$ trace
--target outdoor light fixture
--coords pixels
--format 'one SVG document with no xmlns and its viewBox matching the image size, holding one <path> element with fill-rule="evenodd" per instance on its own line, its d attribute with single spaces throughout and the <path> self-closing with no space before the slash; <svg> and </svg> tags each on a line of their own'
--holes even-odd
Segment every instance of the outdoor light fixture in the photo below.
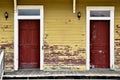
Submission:
<svg viewBox="0 0 120 80">
<path fill-rule="evenodd" d="M 79 11 L 77 14 L 78 19 L 80 20 L 81 14 Z"/>
<path fill-rule="evenodd" d="M 7 21 L 8 16 L 8 12 L 6 12 L 5 11 L 4 16 L 6 19 Z"/>
</svg>

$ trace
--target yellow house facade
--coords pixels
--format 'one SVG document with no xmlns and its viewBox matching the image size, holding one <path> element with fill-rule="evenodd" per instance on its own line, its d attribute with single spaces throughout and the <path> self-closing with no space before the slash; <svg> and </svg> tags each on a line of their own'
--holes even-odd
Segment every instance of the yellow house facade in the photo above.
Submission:
<svg viewBox="0 0 120 80">
<path fill-rule="evenodd" d="M 6 70 L 10 70 L 29 69 L 38 68 L 41 70 L 80 70 L 100 69 L 98 68 L 106 69 L 119 70 L 120 68 L 120 29 L 119 31 L 120 25 L 120 4 L 119 6 L 120 1 L 118 0 L 30 0 L 2 0 L 0 3 L 0 46 L 1 48 L 5 48 L 5 68 Z M 33 26 L 39 25 L 39 28 L 35 28 L 31 28 L 31 24 Z M 8 14 L 8 18 L 6 19 L 4 15 L 5 13 L 6 11 Z M 38 46 L 36 50 L 35 45 Z M 37 54 L 35 53 L 40 52 Z M 39 29 L 38 33 L 37 31 Z M 33 56 L 36 55 L 38 56 Z"/>
</svg>

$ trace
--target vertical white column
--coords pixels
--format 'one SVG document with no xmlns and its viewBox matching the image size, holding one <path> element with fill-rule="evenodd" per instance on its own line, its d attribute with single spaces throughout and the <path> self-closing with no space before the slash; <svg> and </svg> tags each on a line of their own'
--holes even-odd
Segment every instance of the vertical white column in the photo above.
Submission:
<svg viewBox="0 0 120 80">
<path fill-rule="evenodd" d="M 114 70 L 114 64 L 115 66 L 114 61 L 114 55 L 115 57 L 114 52 L 114 7 L 111 7 L 110 15 L 111 13 L 110 19 L 111 17 L 110 24 L 110 69 L 113 70 Z"/>
<path fill-rule="evenodd" d="M 14 0 L 14 70 L 18 70 L 18 29 L 17 24 L 18 26 L 17 15 L 17 0 Z"/>
<path fill-rule="evenodd" d="M 73 13 L 77 12 L 76 11 L 76 0 L 73 0 Z"/>
</svg>

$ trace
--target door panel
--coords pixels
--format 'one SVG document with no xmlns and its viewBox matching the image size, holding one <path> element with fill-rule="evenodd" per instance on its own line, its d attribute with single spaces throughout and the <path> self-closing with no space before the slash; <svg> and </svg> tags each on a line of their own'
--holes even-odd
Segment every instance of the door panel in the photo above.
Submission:
<svg viewBox="0 0 120 80">
<path fill-rule="evenodd" d="M 25 69 L 40 68 L 40 20 L 19 20 L 19 68 Z"/>
<path fill-rule="evenodd" d="M 95 68 L 109 68 L 110 62 L 110 21 L 106 21 L 102 20 L 104 21 L 98 20 L 91 20 L 90 23 L 90 65 Z"/>
</svg>

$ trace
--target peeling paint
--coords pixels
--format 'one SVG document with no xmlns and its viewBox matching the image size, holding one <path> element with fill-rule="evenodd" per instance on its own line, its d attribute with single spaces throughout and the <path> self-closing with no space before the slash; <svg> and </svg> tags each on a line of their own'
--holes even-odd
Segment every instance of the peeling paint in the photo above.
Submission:
<svg viewBox="0 0 120 80">
<path fill-rule="evenodd" d="M 5 51 L 5 70 L 13 70 L 14 66 L 13 63 L 14 65 L 14 57 L 13 50 L 14 46 L 13 48 L 13 43 L 8 43 L 10 44 L 0 44 L 0 48 L 3 49 L 4 47 Z"/>
<path fill-rule="evenodd" d="M 120 25 L 116 25 L 115 30 L 115 67 L 116 69 L 120 69 Z"/>
<path fill-rule="evenodd" d="M 77 69 L 79 65 L 79 69 L 81 65 L 86 65 L 86 56 L 84 56 L 86 51 L 84 48 L 80 48 L 80 46 L 78 45 L 74 45 L 74 47 L 73 47 L 70 45 L 49 45 L 45 40 L 44 43 L 45 41 L 44 48 L 44 64 L 47 65 L 43 67 L 50 66 L 54 66 L 49 69 L 62 69 L 60 68 L 64 69 L 62 68 L 67 69 L 73 69 L 72 65 L 73 66 L 75 67 L 76 65 L 76 69 Z M 65 67 L 66 66 L 68 67 Z"/>
</svg>

